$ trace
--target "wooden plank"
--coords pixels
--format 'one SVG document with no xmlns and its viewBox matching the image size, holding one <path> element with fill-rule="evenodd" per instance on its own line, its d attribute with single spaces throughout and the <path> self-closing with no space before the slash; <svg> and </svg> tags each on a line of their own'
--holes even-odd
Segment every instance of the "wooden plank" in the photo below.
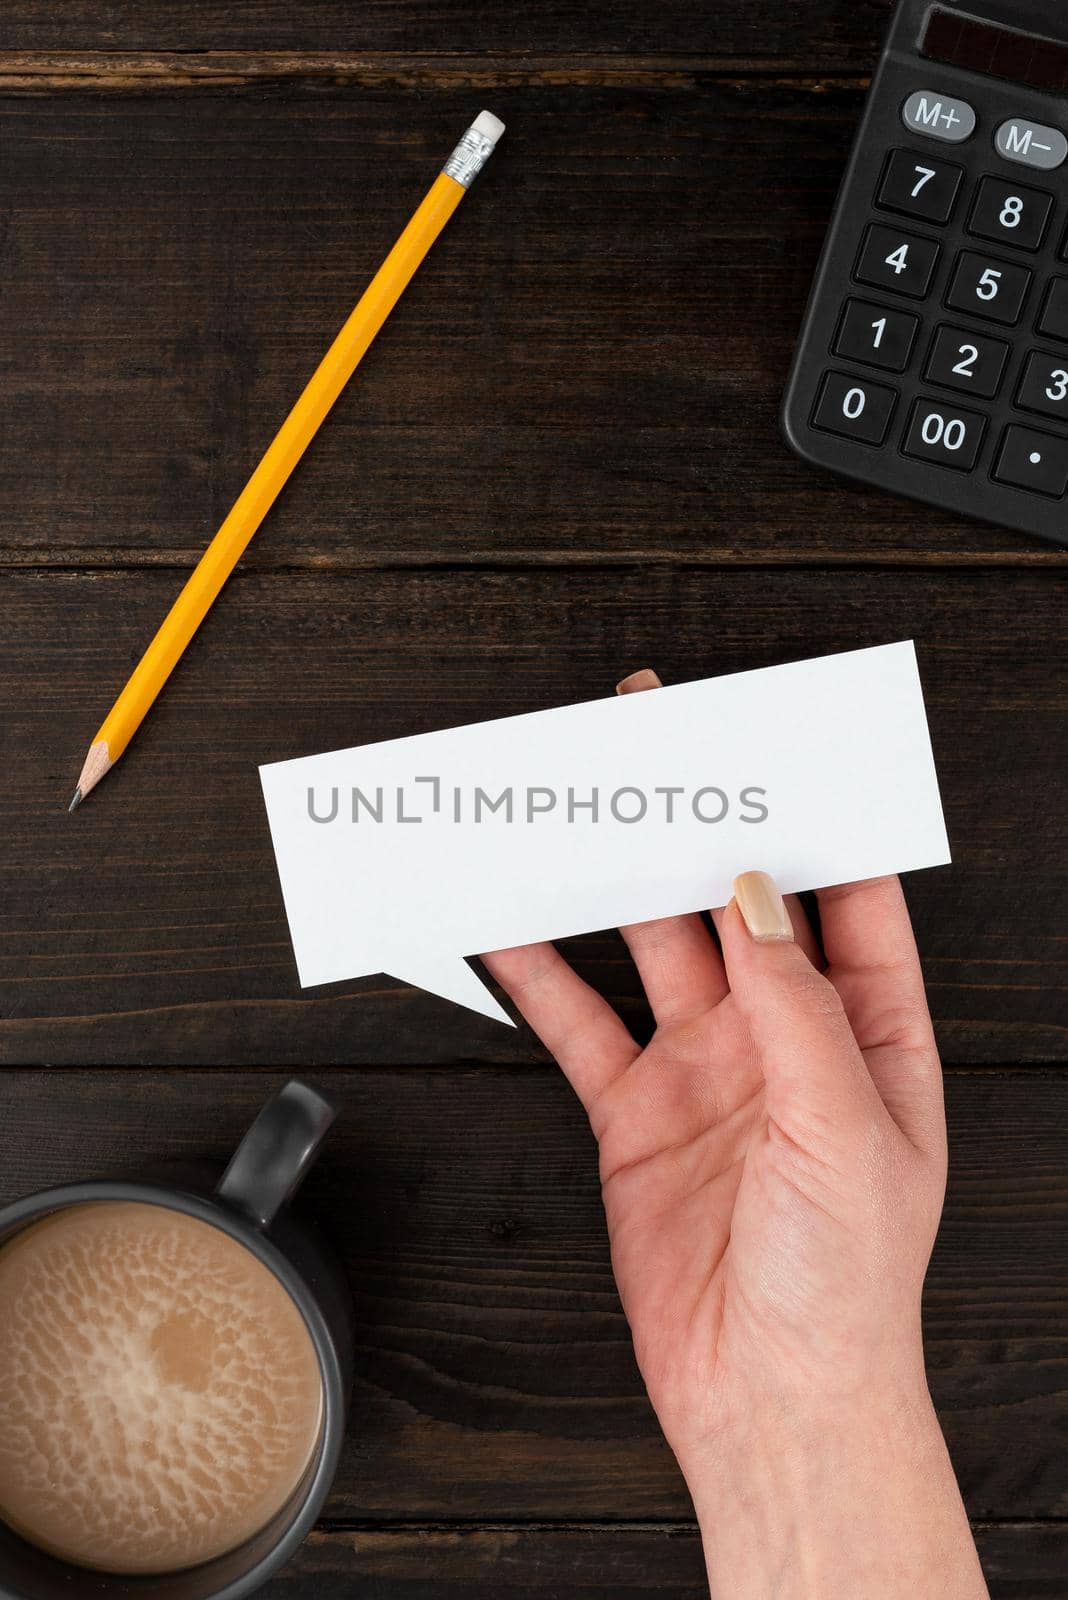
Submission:
<svg viewBox="0 0 1068 1600">
<path fill-rule="evenodd" d="M 777 410 L 820 245 L 861 105 L 858 92 L 801 86 L 589 87 L 536 81 L 485 94 L 510 124 L 501 148 L 331 417 L 246 558 L 252 569 L 515 563 L 961 563 L 991 561 L 1064 567 L 1065 551 L 846 485 L 795 461 L 778 435 Z M 8 444 L 0 480 L 0 562 L 27 565 L 188 564 L 195 560 L 477 103 L 473 88 L 370 85 L 352 93 L 262 89 L 255 93 L 0 100 Z"/>
<path fill-rule="evenodd" d="M 462 55 L 404 52 L 325 50 L 136 50 L 74 50 L 0 51 L 0 93 L 51 95 L 83 90 L 118 95 L 173 89 L 206 89 L 244 92 L 295 84 L 307 89 L 387 88 L 393 91 L 528 89 L 537 83 L 552 86 L 623 88 L 652 87 L 686 93 L 715 79 L 740 84 L 753 82 L 868 87 L 869 72 L 804 70 L 782 62 L 740 61 L 715 55 L 569 53 L 565 55 L 529 52 Z"/>
<path fill-rule="evenodd" d="M 1064 1060 L 1058 985 L 1063 985 L 1062 708 L 1063 607 L 1039 573 L 852 573 L 846 590 L 834 572 L 648 571 L 236 576 L 151 714 L 128 757 L 74 818 L 65 810 L 87 742 L 175 594 L 175 574 L 8 574 L 0 578 L 0 752 L 8 773 L 0 848 L 0 1058 L 9 1062 L 259 1064 L 543 1059 L 534 1040 L 382 978 L 301 993 L 297 985 L 256 772 L 257 763 L 600 697 L 628 670 L 653 663 L 669 683 L 914 636 L 918 642 L 956 867 L 914 878 L 910 892 L 943 1050 L 953 1062 Z M 646 1023 L 633 970 L 615 934 L 579 941 L 573 950 L 586 975 L 615 999 L 639 1031 Z"/>
<path fill-rule="evenodd" d="M 316 1531 L 286 1570 L 263 1590 L 264 1600 L 284 1600 L 314 1592 L 317 1600 L 350 1600 L 356 1582 L 362 1600 L 558 1600 L 604 1600 L 621 1594 L 628 1600 L 708 1600 L 700 1541 L 694 1528 L 678 1525 L 666 1527 L 511 1528 Z M 993 1600 L 1064 1600 L 1064 1572 L 1068 1569 L 1068 1528 L 1063 1524 L 980 1525 L 975 1532 Z"/>
<path fill-rule="evenodd" d="M 0 23 L 0 50 L 285 50 L 465 54 L 502 51 L 513 53 L 683 54 L 712 56 L 723 62 L 757 67 L 806 65 L 820 71 L 871 64 L 878 51 L 889 8 L 888 0 L 793 0 L 786 6 L 779 0 L 734 0 L 708 8 L 694 8 L 682 0 L 666 0 L 655 8 L 640 0 L 590 8 L 574 0 L 519 0 L 505 7 L 458 6 L 453 0 L 427 0 L 398 7 L 387 0 L 304 0 L 297 8 L 278 0 L 248 0 L 238 9 L 215 0 L 173 6 L 159 0 L 118 6 L 97 0 L 66 0 L 60 11 L 47 0 L 9 0 Z"/>
<path fill-rule="evenodd" d="M 667 1595 L 673 1600 L 709 1600 L 700 1542 L 694 1529 L 685 1526 L 637 1529 L 625 1526 L 569 1529 L 512 1527 L 450 1531 L 446 1529 L 315 1531 L 286 1570 L 263 1589 L 264 1600 L 288 1600 L 313 1591 L 318 1600 L 348 1600 L 357 1584 L 362 1600 L 542 1600 L 601 1600 L 622 1595 L 628 1600 L 650 1600 Z"/>
<path fill-rule="evenodd" d="M 979 1551 L 993 1600 L 1062 1600 L 1068 1563 L 1068 1527 L 1063 1522 L 1044 1525 L 1012 1524 L 1001 1525 L 987 1524 L 975 1528 Z"/>
<path fill-rule="evenodd" d="M 355 1399 L 350 1438 L 328 1513 L 362 1522 L 687 1519 L 693 1513 L 643 1392 L 610 1270 L 592 1141 L 581 1109 L 554 1068 L 372 1071 L 313 1074 L 340 1102 L 341 1115 L 308 1191 L 308 1204 L 343 1256 L 353 1289 L 358 1327 Z M 946 1087 L 953 1159 L 947 1205 L 926 1294 L 926 1339 L 932 1386 L 972 1516 L 989 1519 L 1053 1517 L 1068 1512 L 1063 1473 L 1068 1263 L 1063 1246 L 1068 1193 L 1062 1130 L 1068 1110 L 1068 1075 L 1007 1072 L 950 1074 Z M 265 1073 L 132 1070 L 0 1072 L 0 1204 L 30 1189 L 98 1172 L 131 1172 L 148 1163 L 205 1156 L 221 1164 L 276 1079 Z"/>
</svg>

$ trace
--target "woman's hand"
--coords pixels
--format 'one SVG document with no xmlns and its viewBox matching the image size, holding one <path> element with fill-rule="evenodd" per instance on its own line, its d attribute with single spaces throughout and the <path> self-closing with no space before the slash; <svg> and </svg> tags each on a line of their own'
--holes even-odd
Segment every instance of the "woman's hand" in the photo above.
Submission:
<svg viewBox="0 0 1068 1600">
<path fill-rule="evenodd" d="M 966 1597 L 987 1593 L 925 1384 L 919 1298 L 943 1200 L 946 1156 L 941 1074 L 907 911 L 897 879 L 854 884 L 820 893 L 822 953 L 798 904 L 785 905 L 769 877 L 750 872 L 735 882 L 736 898 L 716 919 L 720 949 L 698 915 L 623 929 L 658 1024 L 649 1047 L 640 1050 L 619 1018 L 548 945 L 498 952 L 484 961 L 559 1062 L 584 1104 L 599 1145 L 602 1186 L 616 1278 L 651 1401 L 688 1480 L 705 1536 L 713 1593 L 746 1600 L 751 1596 Z M 657 686 L 649 673 L 620 688 Z"/>
</svg>

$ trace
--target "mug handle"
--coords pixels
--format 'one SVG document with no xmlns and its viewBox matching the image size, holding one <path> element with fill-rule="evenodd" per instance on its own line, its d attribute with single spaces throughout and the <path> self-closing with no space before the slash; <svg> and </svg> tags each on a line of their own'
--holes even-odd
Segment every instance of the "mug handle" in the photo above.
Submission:
<svg viewBox="0 0 1068 1600">
<path fill-rule="evenodd" d="M 316 1158 L 322 1142 L 338 1112 L 334 1103 L 302 1081 L 293 1078 L 282 1087 L 265 1104 L 242 1139 L 215 1190 L 216 1197 L 240 1212 L 260 1229 L 268 1229 L 281 1207 L 291 1199 Z"/>
</svg>

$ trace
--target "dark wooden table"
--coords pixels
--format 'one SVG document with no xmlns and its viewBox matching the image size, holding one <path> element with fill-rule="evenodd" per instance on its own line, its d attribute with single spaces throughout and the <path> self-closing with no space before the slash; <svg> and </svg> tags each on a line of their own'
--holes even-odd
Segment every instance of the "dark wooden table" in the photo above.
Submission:
<svg viewBox="0 0 1068 1600">
<path fill-rule="evenodd" d="M 788 457 L 775 414 L 814 263 L 888 11 L 884 0 L 524 1 L 479 8 L 455 0 L 7 1 L 0 16 L 0 293 L 5 434 L 1 471 L 0 1200 L 64 1179 L 194 1152 L 222 1157 L 281 1072 L 297 1067 L 340 1097 L 344 1114 L 308 1194 L 350 1267 L 360 1332 L 351 1440 L 324 1524 L 269 1595 L 380 1599 L 704 1595 L 700 1554 L 683 1485 L 642 1393 L 609 1267 L 591 1142 L 579 1108 L 536 1042 L 382 978 L 301 994 L 296 981 L 256 778 L 257 762 L 588 698 L 645 663 L 673 681 L 907 637 L 917 639 L 957 865 L 909 884 L 947 1075 L 953 1173 L 925 1305 L 930 1377 L 998 1600 L 1064 1596 L 1068 1551 L 1066 1364 L 1064 917 L 1064 552 L 835 483 Z M 264 528 L 121 768 L 75 819 L 65 808 L 89 736 L 283 413 L 459 132 L 483 104 L 508 120 L 506 140 Z M 570 954 L 640 1030 L 649 1026 L 621 941 L 608 933 L 575 942 Z"/>
</svg>

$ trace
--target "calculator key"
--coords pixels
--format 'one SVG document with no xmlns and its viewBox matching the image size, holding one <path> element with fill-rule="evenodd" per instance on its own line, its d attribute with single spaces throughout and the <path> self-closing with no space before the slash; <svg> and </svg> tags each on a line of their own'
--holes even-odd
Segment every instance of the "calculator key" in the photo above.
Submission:
<svg viewBox="0 0 1068 1600">
<path fill-rule="evenodd" d="M 1010 119 L 999 127 L 995 136 L 995 145 L 998 152 L 1004 159 L 1042 170 L 1056 170 L 1068 159 L 1068 139 L 1056 129 L 1022 119 Z"/>
<path fill-rule="evenodd" d="M 967 102 L 932 91 L 918 90 L 909 96 L 902 110 L 902 121 L 911 131 L 935 139 L 953 143 L 965 142 L 974 133 L 976 125 L 976 112 Z"/>
<path fill-rule="evenodd" d="M 1017 426 L 1010 426 L 1006 431 L 993 474 L 996 481 L 1055 498 L 1062 498 L 1068 488 L 1068 440 Z"/>
<path fill-rule="evenodd" d="M 1006 342 L 949 325 L 942 325 L 935 335 L 924 376 L 926 381 L 970 393 L 985 399 L 994 399 L 1000 388 L 1011 347 Z"/>
<path fill-rule="evenodd" d="M 1037 250 L 1042 242 L 1054 204 L 1053 194 L 991 177 L 984 177 L 980 183 L 968 225 L 969 232 L 981 238 L 1008 243 L 1027 250 Z"/>
<path fill-rule="evenodd" d="M 975 466 L 981 447 L 987 420 L 985 416 L 956 408 L 941 401 L 922 398 L 914 406 L 902 446 L 904 454 L 961 471 L 970 471 Z"/>
<path fill-rule="evenodd" d="M 863 283 L 895 291 L 916 298 L 923 298 L 928 292 L 940 254 L 940 247 L 935 241 L 887 227 L 872 225 L 867 230 L 856 269 L 855 277 Z"/>
<path fill-rule="evenodd" d="M 921 319 L 909 313 L 858 300 L 848 300 L 844 311 L 834 347 L 834 353 L 844 358 L 878 367 L 888 371 L 902 372 L 907 368 Z"/>
<path fill-rule="evenodd" d="M 963 176 L 963 168 L 927 155 L 921 157 L 904 150 L 894 150 L 889 157 L 875 203 L 881 208 L 903 213 L 934 223 L 944 224 L 949 221 L 955 205 Z"/>
<path fill-rule="evenodd" d="M 869 445 L 880 445 L 884 442 L 897 401 L 897 392 L 893 389 L 832 370 L 825 375 L 813 419 L 813 426 Z"/>
<path fill-rule="evenodd" d="M 946 301 L 951 308 L 1008 325 L 1018 322 L 1032 279 L 1032 273 L 1024 266 L 995 259 L 972 252 L 963 252 L 959 258 Z"/>
<path fill-rule="evenodd" d="M 1062 357 L 1056 357 L 1035 351 L 1028 356 L 1017 394 L 1017 406 L 1068 422 L 1068 361 Z"/>
<path fill-rule="evenodd" d="M 1038 331 L 1047 336 L 1068 341 L 1068 279 L 1054 278 L 1038 321 Z"/>
</svg>

